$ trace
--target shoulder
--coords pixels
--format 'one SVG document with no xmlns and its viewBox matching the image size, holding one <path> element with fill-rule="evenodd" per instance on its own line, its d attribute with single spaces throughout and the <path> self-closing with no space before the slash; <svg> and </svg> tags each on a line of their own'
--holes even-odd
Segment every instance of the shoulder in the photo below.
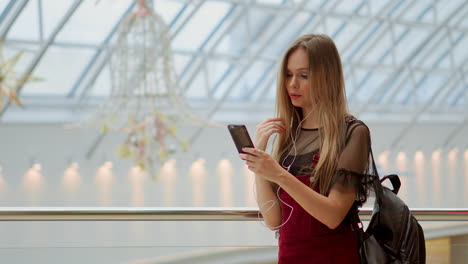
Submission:
<svg viewBox="0 0 468 264">
<path fill-rule="evenodd" d="M 352 138 L 364 139 L 368 139 L 370 136 L 370 131 L 368 126 L 362 121 L 358 119 L 357 119 L 353 116 L 347 116 L 345 120 L 346 120 L 347 132 L 346 138 L 348 138 L 348 140 Z"/>
</svg>

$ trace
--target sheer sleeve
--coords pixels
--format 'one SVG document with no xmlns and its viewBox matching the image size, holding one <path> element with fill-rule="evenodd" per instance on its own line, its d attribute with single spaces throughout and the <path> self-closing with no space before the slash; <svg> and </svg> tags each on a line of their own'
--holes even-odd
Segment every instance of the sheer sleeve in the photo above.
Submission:
<svg viewBox="0 0 468 264">
<path fill-rule="evenodd" d="M 352 124 L 348 130 L 349 135 L 347 135 L 347 142 L 340 156 L 338 163 L 337 170 L 332 180 L 332 188 L 342 192 L 356 191 L 356 200 L 360 201 L 361 205 L 367 200 L 368 188 L 366 187 L 367 177 L 367 172 L 369 164 L 369 146 L 370 138 L 369 129 L 361 123 L 356 124 Z"/>
</svg>

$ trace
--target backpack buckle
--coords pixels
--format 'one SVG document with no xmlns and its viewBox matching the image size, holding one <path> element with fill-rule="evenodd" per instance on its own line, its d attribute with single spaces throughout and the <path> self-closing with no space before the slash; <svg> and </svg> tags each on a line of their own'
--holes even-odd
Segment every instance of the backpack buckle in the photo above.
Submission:
<svg viewBox="0 0 468 264">
<path fill-rule="evenodd" d="M 363 228 L 364 227 L 362 222 L 361 221 L 356 223 L 352 225 L 351 226 L 352 230 L 354 231 L 358 230 L 362 230 Z"/>
</svg>

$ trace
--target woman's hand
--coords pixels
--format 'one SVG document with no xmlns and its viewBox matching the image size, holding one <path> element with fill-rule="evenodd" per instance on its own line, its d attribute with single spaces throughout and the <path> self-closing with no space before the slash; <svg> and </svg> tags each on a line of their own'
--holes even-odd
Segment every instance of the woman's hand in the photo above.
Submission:
<svg viewBox="0 0 468 264">
<path fill-rule="evenodd" d="M 246 161 L 246 165 L 248 166 L 248 169 L 264 179 L 269 181 L 274 182 L 280 177 L 284 170 L 272 156 L 262 150 L 254 148 L 243 148 L 242 150 L 246 153 L 239 154 L 240 158 Z"/>
<path fill-rule="evenodd" d="M 278 134 L 284 133 L 285 129 L 285 127 L 284 123 L 281 118 L 269 118 L 271 119 L 267 119 L 258 125 L 256 126 L 256 130 L 254 144 L 256 148 L 261 150 L 265 150 L 270 136 L 275 133 L 280 133 Z"/>
</svg>

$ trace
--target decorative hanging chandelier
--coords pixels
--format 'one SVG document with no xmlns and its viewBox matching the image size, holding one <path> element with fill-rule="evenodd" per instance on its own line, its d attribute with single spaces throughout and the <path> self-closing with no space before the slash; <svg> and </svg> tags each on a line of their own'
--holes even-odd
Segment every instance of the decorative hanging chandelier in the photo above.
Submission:
<svg viewBox="0 0 468 264">
<path fill-rule="evenodd" d="M 187 109 L 187 105 L 181 96 L 177 84 L 177 76 L 173 66 L 173 55 L 170 44 L 168 29 L 163 20 L 152 8 L 152 1 L 146 0 L 137 0 L 138 9 L 124 18 L 117 31 L 118 36 L 113 48 L 110 62 L 112 86 L 110 94 L 95 117 L 100 125 L 102 134 L 112 131 L 123 131 L 127 134 L 125 139 L 118 149 L 120 157 L 133 159 L 140 168 L 149 172 L 156 178 L 156 168 L 165 162 L 171 154 L 179 150 L 187 150 L 189 146 L 189 140 L 180 138 L 178 134 L 178 127 L 185 121 L 190 120 L 208 124 L 208 123 L 194 116 Z"/>
</svg>

